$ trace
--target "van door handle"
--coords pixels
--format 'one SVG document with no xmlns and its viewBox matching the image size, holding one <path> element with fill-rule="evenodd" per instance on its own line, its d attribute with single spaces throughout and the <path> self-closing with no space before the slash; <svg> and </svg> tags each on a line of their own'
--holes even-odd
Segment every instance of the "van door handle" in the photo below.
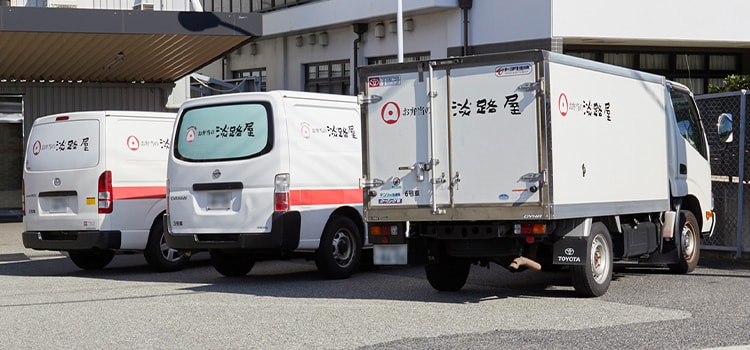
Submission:
<svg viewBox="0 0 750 350">
<path fill-rule="evenodd" d="M 223 182 L 219 183 L 197 183 L 192 185 L 192 189 L 195 191 L 202 191 L 225 190 L 235 190 L 244 188 L 242 182 Z"/>
<path fill-rule="evenodd" d="M 679 164 L 679 174 L 684 175 L 688 174 L 687 173 L 687 166 L 688 165 L 680 163 L 682 164 Z"/>
</svg>

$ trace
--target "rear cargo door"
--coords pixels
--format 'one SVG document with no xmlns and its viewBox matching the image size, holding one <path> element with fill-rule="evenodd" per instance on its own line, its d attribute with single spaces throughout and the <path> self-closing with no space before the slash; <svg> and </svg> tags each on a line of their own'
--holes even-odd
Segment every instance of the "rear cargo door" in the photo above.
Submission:
<svg viewBox="0 0 750 350">
<path fill-rule="evenodd" d="M 374 189 L 377 195 L 370 197 L 368 205 L 372 208 L 377 207 L 428 206 L 436 205 L 443 206 L 450 204 L 449 182 L 446 180 L 449 173 L 446 109 L 447 105 L 446 80 L 446 71 L 435 71 L 432 77 L 432 87 L 435 97 L 431 100 L 428 95 L 429 81 L 429 72 L 412 72 L 368 77 L 368 95 L 381 97 L 380 101 L 367 104 L 367 146 L 368 177 L 376 182 Z M 429 120 L 433 112 L 433 121 Z"/>
<path fill-rule="evenodd" d="M 79 119 L 69 120 L 65 117 L 51 122 L 34 125 L 31 131 L 26 156 L 24 175 L 26 210 L 26 230 L 99 230 L 98 198 L 97 185 L 104 166 L 101 161 L 100 154 L 100 121 L 96 119 Z"/>
<path fill-rule="evenodd" d="M 379 101 L 367 104 L 367 150 L 368 180 L 373 181 L 375 196 L 370 197 L 368 207 L 389 207 L 430 206 L 434 209 L 471 204 L 496 204 L 517 205 L 527 203 L 539 203 L 539 132 L 537 116 L 539 86 L 534 84 L 537 76 L 535 65 L 531 62 L 505 64 L 436 66 L 431 72 L 426 66 L 422 71 L 368 76 L 368 95 L 381 97 Z"/>
<path fill-rule="evenodd" d="M 453 200 L 456 205 L 469 204 L 511 204 L 515 205 L 539 202 L 540 175 L 539 170 L 539 143 L 537 111 L 537 97 L 539 86 L 535 85 L 536 67 L 531 61 L 511 64 L 489 65 L 451 69 L 449 80 L 450 87 L 449 122 L 451 133 L 451 154 L 452 170 L 449 177 L 453 185 Z"/>
</svg>

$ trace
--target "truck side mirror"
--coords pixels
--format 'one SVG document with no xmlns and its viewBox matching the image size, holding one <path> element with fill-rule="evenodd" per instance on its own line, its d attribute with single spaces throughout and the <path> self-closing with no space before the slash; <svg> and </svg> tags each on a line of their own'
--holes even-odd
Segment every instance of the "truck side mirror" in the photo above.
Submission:
<svg viewBox="0 0 750 350">
<path fill-rule="evenodd" d="M 719 116 L 717 125 L 718 135 L 721 142 L 729 143 L 733 142 L 733 122 L 732 124 L 733 117 L 731 113 L 723 113 Z"/>
</svg>

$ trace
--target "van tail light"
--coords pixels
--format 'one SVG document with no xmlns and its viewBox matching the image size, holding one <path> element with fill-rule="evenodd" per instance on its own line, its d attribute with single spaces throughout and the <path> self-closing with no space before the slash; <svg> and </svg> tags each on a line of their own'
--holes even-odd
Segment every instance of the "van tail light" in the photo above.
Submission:
<svg viewBox="0 0 750 350">
<path fill-rule="evenodd" d="M 26 214 L 25 201 L 25 182 L 22 178 L 21 194 L 22 216 L 25 216 Z"/>
<path fill-rule="evenodd" d="M 113 195 L 112 178 L 111 171 L 107 170 L 100 175 L 98 182 L 98 210 L 99 214 L 105 214 L 112 213 L 113 207 Z"/>
<path fill-rule="evenodd" d="M 279 174 L 275 176 L 274 189 L 274 210 L 278 212 L 284 212 L 289 211 L 290 207 L 289 200 L 290 196 L 289 191 L 289 174 L 287 173 L 285 174 Z"/>
</svg>

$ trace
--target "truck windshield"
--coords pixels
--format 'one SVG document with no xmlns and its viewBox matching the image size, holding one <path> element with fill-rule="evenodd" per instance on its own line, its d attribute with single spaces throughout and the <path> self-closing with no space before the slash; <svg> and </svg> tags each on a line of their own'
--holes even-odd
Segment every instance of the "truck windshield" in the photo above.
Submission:
<svg viewBox="0 0 750 350">
<path fill-rule="evenodd" d="M 272 142 L 271 133 L 272 129 L 269 104 L 264 103 L 246 103 L 242 104 L 217 105 L 195 108 L 187 110 L 180 117 L 174 144 L 175 156 L 179 159 L 191 161 L 214 161 L 250 158 L 266 153 L 270 150 Z"/>
</svg>

